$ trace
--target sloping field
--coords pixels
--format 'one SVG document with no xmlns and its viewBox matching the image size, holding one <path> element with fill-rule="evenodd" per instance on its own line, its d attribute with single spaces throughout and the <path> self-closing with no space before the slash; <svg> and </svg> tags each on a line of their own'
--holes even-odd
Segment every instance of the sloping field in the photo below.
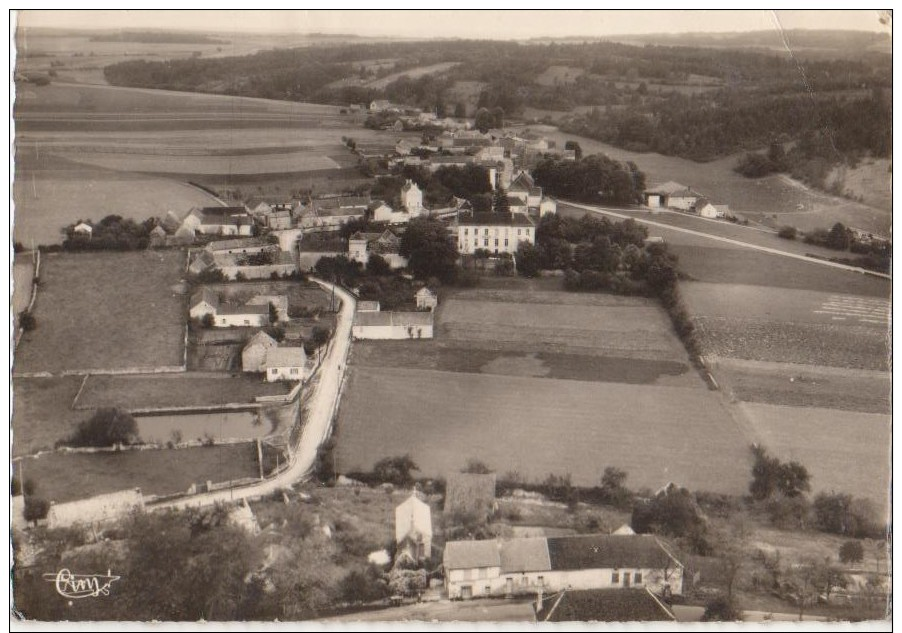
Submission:
<svg viewBox="0 0 902 633">
<path fill-rule="evenodd" d="M 389 84 L 405 76 L 411 79 L 417 79 L 426 75 L 443 73 L 458 65 L 461 62 L 444 62 L 433 65 L 417 67 L 394 73 L 372 81 L 366 84 L 367 87 L 375 89 L 383 89 Z"/>
<path fill-rule="evenodd" d="M 887 415 L 862 413 L 829 409 L 792 407 L 753 403 L 745 403 L 740 406 L 760 436 L 762 444 L 775 455 L 785 460 L 791 459 L 800 461 L 811 473 L 812 492 L 825 491 L 844 492 L 871 499 L 882 508 L 886 507 L 891 475 L 891 417 Z"/>
<path fill-rule="evenodd" d="M 715 394 L 701 389 L 654 387 L 387 368 L 376 371 L 354 367 L 341 409 L 338 430 L 338 467 L 341 472 L 370 467 L 383 457 L 410 453 L 425 475 L 446 475 L 462 467 L 470 457 L 481 460 L 500 473 L 514 469 L 529 479 L 543 479 L 548 473 L 572 473 L 574 484 L 595 485 L 605 466 L 616 466 L 628 471 L 630 487 L 660 487 L 670 480 L 695 490 L 707 490 L 740 494 L 748 487 L 749 448 Z"/>
<path fill-rule="evenodd" d="M 186 299 L 179 285 L 186 256 L 180 251 L 143 251 L 124 253 L 47 253 L 42 257 L 41 286 L 33 311 L 38 328 L 24 335 L 17 349 L 14 369 L 20 372 L 51 372 L 179 366 L 184 362 L 185 310 Z"/>
</svg>

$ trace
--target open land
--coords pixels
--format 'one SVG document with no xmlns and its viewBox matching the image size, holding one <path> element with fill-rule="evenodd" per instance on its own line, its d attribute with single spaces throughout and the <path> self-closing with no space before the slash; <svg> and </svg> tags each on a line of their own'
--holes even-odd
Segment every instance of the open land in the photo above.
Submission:
<svg viewBox="0 0 902 633">
<path fill-rule="evenodd" d="M 840 491 L 870 499 L 881 508 L 885 510 L 890 490 L 891 415 L 866 413 L 807 407 L 795 407 L 756 403 L 742 403 L 741 407 L 762 439 L 762 443 L 779 458 L 797 460 L 806 466 L 810 473 L 813 492 Z"/>
<path fill-rule="evenodd" d="M 380 458 L 409 452 L 427 476 L 446 475 L 463 467 L 468 459 L 479 459 L 499 472 L 516 471 L 529 480 L 540 480 L 550 473 L 571 474 L 576 485 L 595 485 L 605 466 L 616 466 L 628 471 L 630 486 L 657 488 L 672 480 L 693 489 L 741 494 L 747 486 L 750 455 L 746 444 L 714 393 L 701 389 L 633 385 L 386 368 L 377 372 L 354 366 L 341 410 L 338 435 L 339 470 L 369 469 Z"/>
<path fill-rule="evenodd" d="M 24 335 L 17 351 L 16 372 L 58 372 L 177 366 L 183 364 L 184 344 L 184 314 L 186 298 L 180 280 L 184 265 L 184 253 L 179 251 L 122 253 L 46 253 L 42 259 L 41 288 L 33 310 L 38 328 Z"/>
<path fill-rule="evenodd" d="M 15 456 L 31 454 L 41 450 L 51 450 L 56 442 L 69 436 L 81 421 L 89 417 L 92 412 L 73 410 L 72 404 L 84 380 L 84 376 L 65 376 L 48 378 L 26 378 L 12 377 L 13 394 L 12 431 L 13 436 L 12 451 Z"/>
<path fill-rule="evenodd" d="M 187 491 L 192 484 L 210 481 L 216 483 L 259 476 L 256 445 L 252 443 L 241 443 L 188 448 L 173 450 L 161 449 L 95 453 L 53 453 L 34 458 L 24 458 L 15 464 L 24 471 L 25 478 L 38 482 L 37 494 L 51 501 L 65 502 L 138 487 L 146 495 L 167 495 Z M 77 480 L 78 486 L 73 486 L 73 480 Z"/>
<path fill-rule="evenodd" d="M 147 375 L 90 375 L 75 405 L 76 408 L 94 409 L 104 407 L 119 407 L 131 410 L 213 406 L 231 404 L 253 403 L 256 396 L 281 395 L 290 392 L 290 383 L 266 383 L 260 375 L 239 373 L 188 372 L 182 373 Z"/>
</svg>

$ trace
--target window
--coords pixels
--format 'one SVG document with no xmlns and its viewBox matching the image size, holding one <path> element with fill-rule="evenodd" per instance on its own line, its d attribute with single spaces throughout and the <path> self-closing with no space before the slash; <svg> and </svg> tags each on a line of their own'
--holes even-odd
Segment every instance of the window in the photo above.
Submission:
<svg viewBox="0 0 902 633">
<path fill-rule="evenodd" d="M 523 230 L 518 228 L 517 231 L 517 235 L 520 236 L 522 231 Z"/>
<path fill-rule="evenodd" d="M 642 582 L 642 573 L 640 572 L 635 572 L 634 575 L 634 584 L 641 584 Z"/>
<path fill-rule="evenodd" d="M 489 240 L 488 238 L 484 238 L 484 246 L 487 247 L 489 246 Z"/>
<path fill-rule="evenodd" d="M 509 241 L 506 237 L 504 241 L 504 246 L 507 247 L 509 246 Z"/>
<path fill-rule="evenodd" d="M 615 571 L 612 574 L 611 579 L 611 583 L 614 584 L 619 584 L 620 580 L 620 576 L 619 572 Z"/>
<path fill-rule="evenodd" d="M 290 374 L 295 375 L 297 375 L 299 371 L 299 369 L 297 368 L 291 368 L 290 370 Z"/>
<path fill-rule="evenodd" d="M 478 579 L 486 579 L 487 575 L 487 569 L 485 568 L 479 568 L 478 571 Z"/>
<path fill-rule="evenodd" d="M 250 325 L 250 321 L 246 319 L 244 321 L 244 325 Z"/>
<path fill-rule="evenodd" d="M 277 371 L 277 369 L 275 368 L 271 368 L 270 370 L 270 374 L 272 375 L 276 375 Z"/>
<path fill-rule="evenodd" d="M 468 234 L 468 230 L 466 227 L 464 230 L 464 235 L 467 236 Z"/>
<path fill-rule="evenodd" d="M 537 584 L 539 587 L 543 587 L 544 585 L 544 577 L 542 576 L 538 576 L 537 579 Z"/>
<path fill-rule="evenodd" d="M 478 247 L 479 243 L 478 238 L 474 238 L 474 247 Z"/>
<path fill-rule="evenodd" d="M 521 586 L 525 587 L 528 586 L 529 582 L 529 581 L 528 577 L 524 575 L 521 579 Z"/>
<path fill-rule="evenodd" d="M 494 243 L 496 250 L 499 245 L 499 239 L 497 238 L 495 238 Z"/>
<path fill-rule="evenodd" d="M 484 588 L 484 592 L 487 596 L 488 595 L 491 593 L 491 586 L 489 585 L 485 585 Z"/>
<path fill-rule="evenodd" d="M 490 229 L 486 228 L 484 230 L 484 234 L 486 237 L 489 233 L 489 230 Z"/>
</svg>

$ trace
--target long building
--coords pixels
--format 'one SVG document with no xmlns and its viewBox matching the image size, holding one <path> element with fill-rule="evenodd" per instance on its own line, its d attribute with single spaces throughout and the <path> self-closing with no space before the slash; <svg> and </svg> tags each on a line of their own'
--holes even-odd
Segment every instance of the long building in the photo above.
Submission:
<svg viewBox="0 0 902 633">
<path fill-rule="evenodd" d="M 471 254 L 480 249 L 484 249 L 493 254 L 508 253 L 513 254 L 517 252 L 520 242 L 535 243 L 535 224 L 527 215 L 518 213 L 491 213 L 475 213 L 461 216 L 458 222 L 458 251 L 463 254 Z"/>
</svg>

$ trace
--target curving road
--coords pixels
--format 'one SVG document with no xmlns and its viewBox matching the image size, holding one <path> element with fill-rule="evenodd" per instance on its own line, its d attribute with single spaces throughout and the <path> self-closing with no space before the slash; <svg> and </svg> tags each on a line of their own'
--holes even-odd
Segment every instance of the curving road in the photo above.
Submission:
<svg viewBox="0 0 902 633">
<path fill-rule="evenodd" d="M 319 446 L 328 436 L 339 400 L 341 384 L 347 364 L 347 358 L 350 347 L 352 325 L 356 301 L 350 293 L 336 285 L 334 291 L 337 297 L 341 299 L 341 307 L 337 317 L 336 327 L 326 355 L 318 371 L 308 388 L 313 390 L 306 408 L 306 419 L 298 444 L 292 456 L 289 467 L 276 476 L 244 487 L 220 490 L 186 497 L 146 506 L 149 511 L 167 508 L 177 509 L 209 505 L 219 502 L 228 502 L 265 495 L 291 485 L 306 478 L 312 469 Z M 311 279 L 329 292 L 333 291 L 333 285 L 316 279 Z"/>
<path fill-rule="evenodd" d="M 644 219 L 621 213 L 616 210 L 598 206 L 587 205 L 570 201 L 562 200 L 565 204 L 591 212 L 621 219 L 632 219 L 638 223 L 692 235 L 739 246 L 775 255 L 783 256 L 829 267 L 890 279 L 892 275 L 871 271 L 867 271 L 862 268 L 815 258 L 770 247 L 751 243 L 702 231 Z"/>
</svg>

